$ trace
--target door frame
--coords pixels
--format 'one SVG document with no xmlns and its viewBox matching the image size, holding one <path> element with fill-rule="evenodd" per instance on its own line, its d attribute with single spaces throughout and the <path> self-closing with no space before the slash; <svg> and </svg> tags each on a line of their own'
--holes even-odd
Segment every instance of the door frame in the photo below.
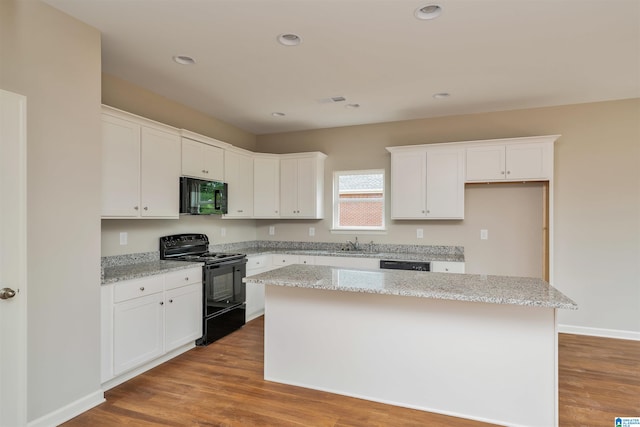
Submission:
<svg viewBox="0 0 640 427">
<path fill-rule="evenodd" d="M 10 283 L 1 283 L 0 287 L 10 287 L 16 291 L 16 296 L 9 300 L 0 300 L 3 307 L 0 318 L 10 317 L 10 322 L 4 321 L 0 322 L 0 409 L 0 425 L 23 426 L 27 424 L 27 234 L 27 125 L 27 98 L 22 95 L 0 89 L 0 203 L 6 202 L 8 191 L 12 193 L 9 205 L 15 208 L 11 213 L 11 218 L 6 218 L 7 210 L 0 208 L 0 245 L 9 239 L 11 258 L 0 259 L 0 263 L 13 266 L 9 279 Z M 1 253 L 9 253 L 3 247 Z M 5 233 L 12 237 L 7 240 Z M 6 267 L 0 264 L 4 271 Z"/>
</svg>

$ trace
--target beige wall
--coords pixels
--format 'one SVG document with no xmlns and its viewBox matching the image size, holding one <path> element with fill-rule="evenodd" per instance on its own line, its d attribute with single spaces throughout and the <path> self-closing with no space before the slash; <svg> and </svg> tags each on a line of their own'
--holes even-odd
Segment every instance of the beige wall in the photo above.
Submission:
<svg viewBox="0 0 640 427">
<path fill-rule="evenodd" d="M 593 332 L 591 328 L 630 331 L 640 334 L 640 223 L 640 99 L 438 118 L 258 136 L 258 151 L 280 153 L 317 150 L 328 154 L 325 183 L 325 200 L 331 201 L 331 175 L 334 170 L 384 168 L 389 171 L 389 155 L 383 147 L 392 146 L 482 139 L 562 134 L 555 147 L 555 246 L 553 283 L 581 306 L 576 312 L 560 311 L 560 322 Z M 392 222 L 386 235 L 367 236 L 375 241 L 419 243 L 415 236 L 416 227 L 424 228 L 425 238 L 420 243 L 464 245 L 469 272 L 479 272 L 526 275 L 540 263 L 539 218 L 541 194 L 535 185 L 527 185 L 521 193 L 514 187 L 490 186 L 486 188 L 468 187 L 466 193 L 465 221 L 459 222 L 448 221 Z M 316 227 L 316 240 L 343 241 L 353 236 L 329 234 L 331 206 L 326 206 L 326 220 L 306 223 L 277 221 L 275 240 L 306 240 L 309 226 Z M 257 238 L 266 240 L 269 222 L 259 220 Z M 479 228 L 489 228 L 489 241 L 479 241 Z M 503 235 L 511 236 L 508 241 L 502 241 Z"/>
<path fill-rule="evenodd" d="M 100 339 L 99 335 L 100 285 L 100 196 L 96 189 L 100 189 L 100 32 L 38 1 L 2 0 L 0 4 L 0 86 L 4 89 L 25 95 L 27 99 L 27 122 L 28 216 L 27 221 L 28 245 L 28 358 L 27 362 L 28 390 L 27 415 L 29 422 L 45 416 L 92 394 L 100 397 Z"/>
<path fill-rule="evenodd" d="M 229 143 L 235 146 L 255 151 L 256 136 L 234 126 L 164 97 L 144 89 L 138 86 L 111 75 L 103 73 L 102 78 L 102 103 L 113 107 L 182 129 L 186 129 L 193 132 Z"/>
<path fill-rule="evenodd" d="M 185 233 L 206 233 L 211 243 L 216 244 L 250 241 L 256 240 L 255 220 L 236 220 L 222 219 L 217 216 L 183 216 L 178 220 L 122 220 L 118 219 L 102 220 L 102 256 L 108 256 L 144 252 L 159 251 L 159 237 L 167 235 Z M 128 245 L 124 246 L 119 244 L 119 237 L 121 232 L 128 232 Z M 221 236 L 223 228 L 225 236 Z"/>
</svg>

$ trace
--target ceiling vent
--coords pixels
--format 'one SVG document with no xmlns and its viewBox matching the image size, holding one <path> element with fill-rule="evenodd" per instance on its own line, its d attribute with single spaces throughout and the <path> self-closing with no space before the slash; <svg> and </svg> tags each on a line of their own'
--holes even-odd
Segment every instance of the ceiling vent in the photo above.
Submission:
<svg viewBox="0 0 640 427">
<path fill-rule="evenodd" d="M 346 98 L 342 96 L 338 96 L 334 97 L 326 98 L 318 100 L 318 102 L 322 104 L 333 103 L 338 103 L 346 101 Z"/>
</svg>

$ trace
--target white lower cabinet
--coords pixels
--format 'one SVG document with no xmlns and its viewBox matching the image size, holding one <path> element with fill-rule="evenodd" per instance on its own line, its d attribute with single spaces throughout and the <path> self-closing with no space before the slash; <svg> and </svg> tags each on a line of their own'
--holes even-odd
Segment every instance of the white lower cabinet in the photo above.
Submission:
<svg viewBox="0 0 640 427">
<path fill-rule="evenodd" d="M 164 350 L 163 333 L 164 318 L 163 299 L 163 293 L 158 293 L 141 297 L 115 304 L 113 308 L 113 374 L 116 376 L 163 354 Z"/>
<path fill-rule="evenodd" d="M 103 285 L 101 292 L 101 336 L 102 349 L 101 382 L 104 383 L 126 375 L 136 368 L 140 369 L 149 363 L 184 345 L 195 344 L 195 340 L 202 335 L 202 267 L 188 269 L 137 279 L 119 282 L 112 285 Z"/>
<path fill-rule="evenodd" d="M 264 314 L 265 303 L 264 290 L 264 284 L 246 284 L 246 314 L 245 321 L 247 322 L 256 318 Z M 272 261 L 272 255 L 260 255 L 256 256 L 248 256 L 247 268 L 246 275 L 247 277 L 274 269 Z"/>
<path fill-rule="evenodd" d="M 379 269 L 379 259 L 369 258 L 347 257 L 319 256 L 317 256 L 315 260 L 315 265 L 322 265 L 338 267 L 352 268 L 375 269 Z"/>
<path fill-rule="evenodd" d="M 436 261 L 432 261 L 431 264 L 431 272 L 454 273 L 465 273 L 465 262 L 456 262 Z"/>
</svg>

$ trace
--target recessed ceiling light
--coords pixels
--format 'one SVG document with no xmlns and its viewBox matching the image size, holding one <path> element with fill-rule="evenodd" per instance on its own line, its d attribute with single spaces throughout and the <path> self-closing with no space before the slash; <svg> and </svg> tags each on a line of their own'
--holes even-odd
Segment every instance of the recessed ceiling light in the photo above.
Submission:
<svg viewBox="0 0 640 427">
<path fill-rule="evenodd" d="M 301 37 L 295 34 L 291 33 L 283 33 L 285 34 L 280 34 L 277 39 L 280 44 L 287 46 L 296 46 L 300 44 L 302 40 Z"/>
<path fill-rule="evenodd" d="M 451 96 L 449 93 L 441 92 L 443 93 L 437 93 L 433 95 L 433 98 L 436 99 L 443 99 L 447 98 Z"/>
<path fill-rule="evenodd" d="M 442 13 L 442 8 L 438 5 L 428 5 L 419 8 L 415 10 L 414 15 L 419 19 L 424 20 L 428 20 L 436 18 Z"/>
<path fill-rule="evenodd" d="M 191 65 L 195 64 L 195 60 L 191 57 L 183 55 L 175 55 L 177 56 L 173 56 L 173 61 L 177 63 L 183 65 Z"/>
<path fill-rule="evenodd" d="M 349 103 L 351 104 L 346 104 L 345 107 L 346 108 L 352 109 L 356 109 L 360 107 L 360 104 L 356 103 Z"/>
<path fill-rule="evenodd" d="M 287 114 L 280 112 L 273 112 L 270 114 L 274 117 L 283 117 Z"/>
</svg>

